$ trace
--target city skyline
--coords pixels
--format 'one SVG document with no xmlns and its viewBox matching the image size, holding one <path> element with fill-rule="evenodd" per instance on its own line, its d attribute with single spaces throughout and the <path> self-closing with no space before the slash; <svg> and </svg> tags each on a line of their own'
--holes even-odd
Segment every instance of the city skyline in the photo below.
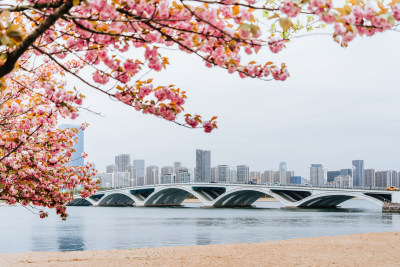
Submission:
<svg viewBox="0 0 400 267">
<path fill-rule="evenodd" d="M 247 167 L 249 172 L 260 172 L 260 173 L 268 171 L 274 171 L 281 174 L 279 179 L 281 184 L 289 183 L 291 175 L 282 175 L 282 173 L 289 174 L 296 172 L 296 176 L 301 176 L 301 177 L 311 181 L 311 177 L 310 168 L 315 167 L 321 167 L 323 172 L 323 178 L 325 182 L 332 182 L 335 176 L 342 176 L 349 175 L 353 177 L 356 175 L 356 166 L 354 166 L 355 162 L 360 162 L 362 167 L 361 171 L 363 178 L 362 183 L 365 183 L 364 171 L 369 170 L 373 170 L 377 172 L 382 171 L 396 171 L 400 169 L 393 168 L 383 169 L 381 170 L 367 164 L 367 168 L 364 168 L 364 160 L 350 160 L 354 170 L 345 168 L 333 169 L 329 168 L 322 164 L 311 163 L 308 167 L 308 175 L 297 175 L 298 174 L 297 170 L 293 170 L 289 171 L 287 167 L 287 162 L 279 162 L 279 166 L 275 168 L 270 168 L 254 169 L 249 166 L 251 165 L 243 164 L 236 165 L 227 163 L 213 163 L 211 160 L 211 151 L 204 151 L 200 149 L 196 149 L 196 157 L 198 156 L 197 151 L 206 152 L 207 156 L 210 160 L 210 171 L 209 175 L 212 182 L 213 178 L 213 169 L 217 169 L 217 179 L 219 176 L 218 169 L 227 167 L 233 169 L 243 166 Z M 127 171 L 130 166 L 136 166 L 135 171 L 138 177 L 147 175 L 145 169 L 150 166 L 155 166 L 159 168 L 159 174 L 167 173 L 162 171 L 163 168 L 169 168 L 176 169 L 182 167 L 186 169 L 193 169 L 194 180 L 196 175 L 195 172 L 196 166 L 185 165 L 183 166 L 181 161 L 172 160 L 169 164 L 156 164 L 144 165 L 147 160 L 141 159 L 134 159 L 132 165 L 130 162 L 131 155 L 126 153 L 125 153 L 114 156 L 116 161 L 121 156 L 128 158 Z M 99 173 L 116 172 L 121 172 L 121 168 L 118 168 L 118 164 L 109 164 L 102 170 L 98 169 Z M 108 171 L 109 169 L 113 169 L 113 171 Z M 138 170 L 142 168 L 142 171 Z M 97 166 L 95 162 L 93 163 Z"/>
<path fill-rule="evenodd" d="M 400 186 L 400 173 L 396 170 L 386 170 L 364 169 L 364 160 L 352 160 L 352 169 L 329 170 L 321 164 L 310 164 L 310 176 L 295 175 L 295 171 L 287 169 L 287 162 L 280 162 L 277 171 L 273 170 L 256 170 L 250 169 L 248 165 L 241 165 L 233 166 L 226 164 L 211 165 L 211 151 L 195 149 L 196 167 L 194 168 L 183 166 L 181 161 L 174 161 L 173 164 L 162 166 L 155 165 L 145 166 L 145 160 L 136 158 L 131 166 L 129 154 L 120 154 L 115 157 L 115 164 L 108 165 L 106 169 L 106 173 L 100 173 L 95 177 L 100 180 L 101 186 L 112 184 L 117 184 L 125 186 L 137 186 L 153 184 L 176 183 L 201 182 L 236 183 L 270 183 L 286 185 L 289 184 L 308 184 L 314 186 L 322 186 L 326 185 L 330 186 L 353 187 L 371 187 Z M 139 177 L 137 169 L 146 169 L 145 175 Z M 122 167 L 118 165 L 126 165 L 126 170 L 121 171 Z"/>
<path fill-rule="evenodd" d="M 398 137 L 400 114 L 397 105 L 400 95 L 397 75 L 400 55 L 394 54 L 396 33 L 388 33 L 375 38 L 358 38 L 345 49 L 332 42 L 331 37 L 318 36 L 296 39 L 296 45 L 288 45 L 287 49 L 276 55 L 258 54 L 260 61 L 271 60 L 278 62 L 287 62 L 291 77 L 285 82 L 268 82 L 252 79 L 241 79 L 222 70 L 204 68 L 201 61 L 190 55 L 179 56 L 175 51 L 163 51 L 174 63 L 161 73 L 151 73 L 157 85 L 168 85 L 172 76 L 176 85 L 186 91 L 188 98 L 185 105 L 185 112 L 202 114 L 206 119 L 218 115 L 219 128 L 209 135 L 200 130 L 187 129 L 151 116 L 141 114 L 128 107 L 115 103 L 102 95 L 87 89 L 78 82 L 74 85 L 82 89 L 82 93 L 86 95 L 84 105 L 104 116 L 97 116 L 85 111 L 72 123 L 78 124 L 86 121 L 90 123 L 85 132 L 87 160 L 95 163 L 100 170 L 112 162 L 109 156 L 129 152 L 133 158 L 145 158 L 149 164 L 168 165 L 172 159 L 180 160 L 184 165 L 195 166 L 193 151 L 198 148 L 213 151 L 213 162 L 234 165 L 247 164 L 252 169 L 276 169 L 280 162 L 284 161 L 301 176 L 308 176 L 310 163 L 320 163 L 332 170 L 352 167 L 351 160 L 364 158 L 365 168 L 386 169 L 400 169 L 400 160 L 396 155 L 400 148 Z M 381 53 L 369 53 L 377 47 L 381 47 Z M 376 75 L 375 70 L 379 68 L 388 70 Z M 325 47 L 319 51 L 312 47 Z M 201 67 L 202 75 L 197 72 Z M 339 66 L 333 70 L 330 66 Z M 312 68 L 312 80 L 310 74 Z"/>
</svg>

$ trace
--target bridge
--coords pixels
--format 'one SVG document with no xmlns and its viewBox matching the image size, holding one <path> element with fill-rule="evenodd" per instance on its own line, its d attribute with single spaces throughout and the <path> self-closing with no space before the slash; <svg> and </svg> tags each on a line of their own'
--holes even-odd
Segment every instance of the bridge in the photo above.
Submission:
<svg viewBox="0 0 400 267">
<path fill-rule="evenodd" d="M 100 191 L 90 197 L 83 199 L 77 194 L 74 200 L 67 205 L 72 206 L 135 206 L 139 207 L 162 206 L 179 206 L 187 197 L 191 195 L 198 199 L 206 207 L 249 207 L 258 199 L 267 195 L 276 199 L 282 203 L 285 207 L 292 208 L 331 208 L 336 207 L 341 203 L 350 199 L 355 198 L 365 199 L 382 207 L 385 202 L 391 202 L 400 203 L 400 191 L 387 191 L 383 189 L 369 189 L 321 187 L 285 186 L 251 184 L 195 183 L 180 183 L 176 184 L 159 184 Z"/>
</svg>

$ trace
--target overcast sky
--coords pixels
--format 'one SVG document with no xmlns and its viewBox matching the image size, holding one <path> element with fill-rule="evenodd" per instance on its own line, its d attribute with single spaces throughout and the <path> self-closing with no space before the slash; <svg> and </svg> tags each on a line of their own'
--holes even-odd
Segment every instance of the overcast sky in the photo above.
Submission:
<svg viewBox="0 0 400 267">
<path fill-rule="evenodd" d="M 86 121 L 91 124 L 85 132 L 85 151 L 89 154 L 88 161 L 95 163 L 100 172 L 105 171 L 105 166 L 114 162 L 114 156 L 121 153 L 131 154 L 132 159 L 146 159 L 146 165 L 171 166 L 175 160 L 188 167 L 195 167 L 195 148 L 211 150 L 211 166 L 222 164 L 235 165 L 248 164 L 251 170 L 261 171 L 278 168 L 281 161 L 287 162 L 288 169 L 308 179 L 310 163 L 322 163 L 327 170 L 350 168 L 353 159 L 364 159 L 365 168 L 400 170 L 400 139 L 400 54 L 398 48 L 400 33 L 392 32 L 378 35 L 371 38 L 357 38 L 345 49 L 334 43 L 331 36 L 310 36 L 293 40 L 280 54 L 273 54 L 265 48 L 254 59 L 260 62 L 272 60 L 277 63 L 286 62 L 292 76 L 285 82 L 274 81 L 268 82 L 249 78 L 244 79 L 217 68 L 207 69 L 199 58 L 176 51 L 161 50 L 163 54 L 169 57 L 171 65 L 165 70 L 147 75 L 161 85 L 173 84 L 187 91 L 188 99 L 185 105 L 185 111 L 207 116 L 218 115 L 219 129 L 210 134 L 197 130 L 187 129 L 157 118 L 139 113 L 133 109 L 115 102 L 83 85 L 78 87 L 87 96 L 84 104 L 94 110 L 102 113 L 104 117 L 83 113 L 74 123 Z"/>
</svg>

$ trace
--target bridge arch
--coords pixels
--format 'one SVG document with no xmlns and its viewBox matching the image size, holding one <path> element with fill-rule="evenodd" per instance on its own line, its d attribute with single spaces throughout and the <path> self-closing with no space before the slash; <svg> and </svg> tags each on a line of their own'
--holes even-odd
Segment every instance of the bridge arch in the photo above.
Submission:
<svg viewBox="0 0 400 267">
<path fill-rule="evenodd" d="M 119 192 L 109 193 L 102 197 L 99 201 L 98 206 L 131 206 L 135 203 L 135 199 L 130 195 L 127 193 L 120 191 Z"/>
<path fill-rule="evenodd" d="M 180 205 L 188 196 L 192 195 L 201 201 L 203 205 L 208 206 L 209 201 L 202 196 L 198 193 L 190 188 L 183 186 L 168 186 L 155 191 L 144 200 L 144 206 L 148 206 L 171 205 Z"/>
<path fill-rule="evenodd" d="M 318 208 L 335 207 L 340 204 L 344 202 L 353 198 L 359 198 L 367 200 L 381 207 L 383 205 L 383 201 L 371 196 L 365 194 L 361 192 L 346 192 L 342 191 L 340 192 L 325 192 L 313 195 L 310 196 L 296 203 L 296 207 L 311 208 Z"/>
<path fill-rule="evenodd" d="M 76 198 L 72 201 L 67 204 L 67 206 L 90 206 L 95 205 L 94 201 L 88 198 L 83 198 L 77 197 L 79 198 Z"/>
<path fill-rule="evenodd" d="M 245 187 L 243 188 L 239 188 L 228 191 L 217 198 L 213 201 L 212 206 L 217 207 L 241 207 L 250 206 L 258 199 L 265 195 L 268 195 L 273 197 L 284 204 L 286 201 L 279 196 L 273 193 L 267 188 L 255 188 Z"/>
</svg>

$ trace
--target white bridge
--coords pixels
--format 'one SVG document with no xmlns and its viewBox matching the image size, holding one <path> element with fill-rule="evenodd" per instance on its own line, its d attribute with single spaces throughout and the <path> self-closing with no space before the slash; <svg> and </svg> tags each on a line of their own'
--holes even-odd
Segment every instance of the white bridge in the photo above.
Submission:
<svg viewBox="0 0 400 267">
<path fill-rule="evenodd" d="M 274 186 L 254 184 L 232 184 L 200 183 L 184 183 L 180 184 L 160 184 L 100 191 L 84 200 L 79 195 L 75 196 L 75 200 L 67 205 L 72 206 L 154 206 L 176 206 L 181 205 L 186 198 L 191 195 L 200 200 L 205 207 L 246 207 L 250 206 L 258 199 L 267 195 L 279 200 L 286 207 L 313 208 L 330 208 L 335 207 L 341 203 L 353 198 L 358 198 L 370 201 L 382 207 L 384 202 L 400 202 L 400 191 L 386 191 L 382 189 L 367 189 L 345 188 L 319 187 L 287 186 Z"/>
</svg>

